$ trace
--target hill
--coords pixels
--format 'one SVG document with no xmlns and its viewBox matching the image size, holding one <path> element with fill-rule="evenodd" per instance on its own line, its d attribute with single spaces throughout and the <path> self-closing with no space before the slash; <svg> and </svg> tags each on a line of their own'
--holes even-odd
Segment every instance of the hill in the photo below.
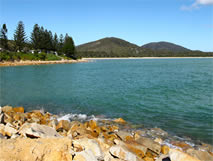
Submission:
<svg viewBox="0 0 213 161">
<path fill-rule="evenodd" d="M 83 53 L 81 52 L 88 54 L 92 53 L 92 52 L 100 55 L 101 56 L 105 55 L 105 57 L 108 56 L 122 56 L 127 55 L 131 56 L 131 54 L 139 53 L 142 49 L 138 46 L 129 42 L 118 38 L 112 37 L 108 37 L 95 41 L 91 42 L 81 45 L 77 46 L 76 48 L 78 52 Z"/>
<path fill-rule="evenodd" d="M 200 57 L 213 56 L 213 52 L 211 52 L 193 51 L 181 46 L 172 43 L 166 42 L 157 42 L 146 44 L 140 47 L 134 44 L 124 40 L 118 38 L 112 37 L 108 37 L 110 38 L 105 38 L 95 41 L 80 45 L 76 47 L 78 57 Z"/>
<path fill-rule="evenodd" d="M 161 50 L 176 52 L 185 52 L 190 51 L 190 50 L 186 48 L 179 45 L 178 45 L 168 42 L 160 41 L 162 42 L 154 42 L 146 44 L 140 47 L 142 48 L 154 50 L 154 51 Z"/>
</svg>

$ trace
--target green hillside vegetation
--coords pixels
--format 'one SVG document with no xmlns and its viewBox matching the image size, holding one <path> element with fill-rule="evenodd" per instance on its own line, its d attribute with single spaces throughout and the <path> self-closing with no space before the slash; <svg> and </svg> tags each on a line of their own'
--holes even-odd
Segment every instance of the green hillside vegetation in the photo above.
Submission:
<svg viewBox="0 0 213 161">
<path fill-rule="evenodd" d="M 190 50 L 181 46 L 171 43 L 167 42 L 165 42 L 161 41 L 163 42 L 154 42 L 146 44 L 141 47 L 142 48 L 150 49 L 156 51 L 161 50 L 165 51 L 180 52 L 189 52 Z"/>
<path fill-rule="evenodd" d="M 110 38 L 106 38 L 95 41 L 81 45 L 77 46 L 76 48 L 78 57 L 206 57 L 213 56 L 213 52 L 211 52 L 193 51 L 178 45 L 166 42 L 152 43 L 140 47 L 134 44 L 128 42 L 124 40 L 112 37 Z"/>
</svg>

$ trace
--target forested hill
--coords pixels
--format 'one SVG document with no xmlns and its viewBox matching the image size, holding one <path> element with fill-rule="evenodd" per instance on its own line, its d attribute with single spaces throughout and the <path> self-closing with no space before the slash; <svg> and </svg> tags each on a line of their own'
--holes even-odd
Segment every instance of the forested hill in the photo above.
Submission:
<svg viewBox="0 0 213 161">
<path fill-rule="evenodd" d="M 140 47 L 143 48 L 154 50 L 156 51 L 157 50 L 165 50 L 175 52 L 185 52 L 190 51 L 190 50 L 186 48 L 179 45 L 174 44 L 169 42 L 163 42 L 165 41 L 160 42 L 154 42 L 146 44 Z"/>
<path fill-rule="evenodd" d="M 77 51 L 77 55 L 80 57 L 190 57 L 194 57 L 203 56 L 201 57 L 209 56 L 213 56 L 213 52 L 211 52 L 193 51 L 178 45 L 171 43 L 165 42 L 151 43 L 141 46 L 141 47 L 124 40 L 117 38 L 112 37 L 108 38 L 105 38 L 95 41 L 80 45 L 76 47 Z"/>
<path fill-rule="evenodd" d="M 125 55 L 129 53 L 133 53 L 137 52 L 140 48 L 140 47 L 134 44 L 128 42 L 124 40 L 117 38 L 111 37 L 109 38 L 105 38 L 95 41 L 91 42 L 81 45 L 80 45 L 76 47 L 77 51 L 82 52 L 89 52 L 87 53 L 93 52 L 97 54 L 99 53 L 101 57 L 102 53 L 103 54 L 107 56 L 111 56 L 115 54 L 118 56 L 121 55 L 119 56 Z"/>
</svg>

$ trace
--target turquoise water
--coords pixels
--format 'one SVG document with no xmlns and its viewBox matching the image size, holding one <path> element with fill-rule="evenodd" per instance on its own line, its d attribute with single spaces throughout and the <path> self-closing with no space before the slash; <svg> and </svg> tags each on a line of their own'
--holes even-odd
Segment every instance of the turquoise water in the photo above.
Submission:
<svg viewBox="0 0 213 161">
<path fill-rule="evenodd" d="M 202 59 L 152 59 L 96 60 L 92 62 L 73 64 L 61 64 L 32 66 L 0 67 L 0 105 L 24 106 L 28 110 L 44 108 L 47 111 L 57 114 L 61 113 L 64 114 L 71 113 L 93 115 L 103 115 L 108 118 L 114 118 L 121 117 L 134 124 L 142 124 L 147 127 L 159 127 L 175 135 L 182 136 L 186 136 L 209 143 L 213 144 L 213 63 L 213 59 L 206 58 Z"/>
</svg>

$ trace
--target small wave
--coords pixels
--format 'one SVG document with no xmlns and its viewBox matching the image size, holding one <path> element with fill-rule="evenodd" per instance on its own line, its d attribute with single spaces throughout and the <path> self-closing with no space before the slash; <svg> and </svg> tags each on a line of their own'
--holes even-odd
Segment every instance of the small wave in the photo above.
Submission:
<svg viewBox="0 0 213 161">
<path fill-rule="evenodd" d="M 100 117 L 98 116 L 91 115 L 89 116 L 85 114 L 75 114 L 69 113 L 71 114 L 59 115 L 60 116 L 56 119 L 59 121 L 63 120 L 74 121 L 82 121 L 80 122 L 84 121 L 95 120 L 95 121 L 106 120 L 111 120 L 109 119 L 108 119 L 103 116 Z"/>
</svg>

